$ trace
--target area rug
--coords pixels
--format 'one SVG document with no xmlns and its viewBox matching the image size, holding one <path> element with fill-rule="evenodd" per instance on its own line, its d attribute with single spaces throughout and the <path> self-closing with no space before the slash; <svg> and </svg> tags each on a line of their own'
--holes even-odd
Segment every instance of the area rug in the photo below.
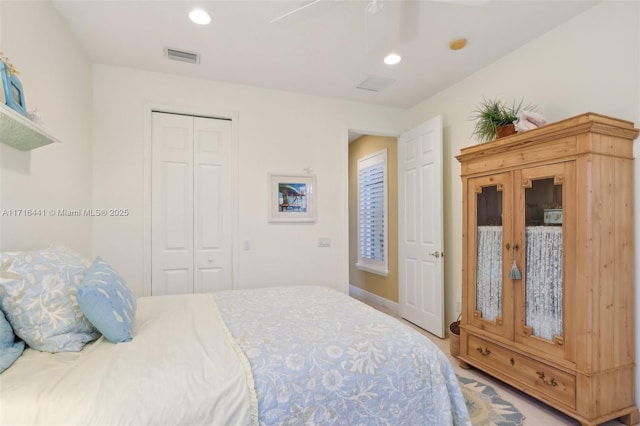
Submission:
<svg viewBox="0 0 640 426">
<path fill-rule="evenodd" d="M 501 398 L 491 386 L 479 382 L 473 379 L 457 376 L 471 418 L 472 426 L 519 426 L 523 424 L 524 416 L 510 403 Z"/>
</svg>

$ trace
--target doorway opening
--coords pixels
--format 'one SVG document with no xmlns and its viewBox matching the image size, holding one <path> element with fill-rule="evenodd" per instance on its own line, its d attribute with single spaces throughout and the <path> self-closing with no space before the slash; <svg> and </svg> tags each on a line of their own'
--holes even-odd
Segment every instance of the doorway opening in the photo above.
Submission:
<svg viewBox="0 0 640 426">
<path fill-rule="evenodd" d="M 352 295 L 384 307 L 398 314 L 399 287 L 398 276 L 398 217 L 397 178 L 397 135 L 372 134 L 350 130 L 348 150 L 349 246 L 349 288 Z M 358 164 L 371 159 L 384 152 L 386 159 L 384 181 L 386 196 L 386 205 L 384 218 L 384 229 L 380 226 L 375 237 L 375 242 L 379 249 L 366 248 L 371 252 L 379 252 L 378 257 L 386 266 L 386 273 L 362 265 L 360 249 L 366 244 L 361 241 L 361 237 L 367 238 L 369 232 L 372 240 L 375 231 L 359 220 L 359 181 Z"/>
<path fill-rule="evenodd" d="M 439 337 L 445 337 L 444 312 L 443 181 L 442 167 L 443 159 L 442 116 L 437 116 L 400 135 L 369 135 L 350 139 L 348 160 L 349 164 L 349 265 L 350 292 L 390 309 L 411 322 Z M 357 161 L 382 149 L 388 149 L 391 144 L 393 153 L 388 162 L 390 173 L 395 182 L 388 182 L 389 205 L 388 214 L 389 276 L 396 273 L 394 286 L 388 285 L 387 277 L 371 277 L 371 271 L 362 271 L 357 266 L 361 233 L 358 228 L 360 201 L 357 197 Z M 357 281 L 362 274 L 366 276 L 365 284 Z M 381 280 L 384 284 L 372 284 Z M 359 132 L 364 136 L 368 132 Z M 390 145 L 382 146 L 385 142 Z"/>
</svg>

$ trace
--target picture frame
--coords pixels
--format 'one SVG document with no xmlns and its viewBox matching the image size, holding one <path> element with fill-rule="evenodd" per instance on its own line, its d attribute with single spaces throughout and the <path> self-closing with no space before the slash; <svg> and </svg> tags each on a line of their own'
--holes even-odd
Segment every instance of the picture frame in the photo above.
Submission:
<svg viewBox="0 0 640 426">
<path fill-rule="evenodd" d="M 269 173 L 268 186 L 269 208 L 269 222 L 315 222 L 316 218 L 315 191 L 315 175 L 303 174 L 273 173 Z"/>
<path fill-rule="evenodd" d="M 26 117 L 27 115 L 26 106 L 22 84 L 15 74 L 10 72 L 4 61 L 0 61 L 0 71 L 4 97 L 4 100 L 7 106 Z"/>
</svg>

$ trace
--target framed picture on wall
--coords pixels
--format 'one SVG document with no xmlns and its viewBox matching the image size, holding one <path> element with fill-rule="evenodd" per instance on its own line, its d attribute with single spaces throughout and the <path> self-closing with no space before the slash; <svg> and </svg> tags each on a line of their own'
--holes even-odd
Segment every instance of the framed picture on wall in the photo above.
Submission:
<svg viewBox="0 0 640 426">
<path fill-rule="evenodd" d="M 23 115 L 27 116 L 26 106 L 24 96 L 23 88 L 21 83 L 15 74 L 10 72 L 4 61 L 0 61 L 0 71 L 5 101 L 6 105 Z"/>
<path fill-rule="evenodd" d="M 268 185 L 269 207 L 269 222 L 314 222 L 316 218 L 315 195 L 314 196 L 315 184 L 315 175 L 286 174 L 282 173 L 269 173 Z"/>
</svg>

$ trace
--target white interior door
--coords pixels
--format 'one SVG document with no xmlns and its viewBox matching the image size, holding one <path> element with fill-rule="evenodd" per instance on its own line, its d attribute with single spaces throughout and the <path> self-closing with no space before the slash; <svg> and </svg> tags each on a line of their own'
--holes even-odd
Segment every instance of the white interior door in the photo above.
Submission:
<svg viewBox="0 0 640 426">
<path fill-rule="evenodd" d="M 194 229 L 194 292 L 199 293 L 231 289 L 231 203 L 230 190 L 231 186 L 229 168 L 231 132 L 231 122 L 227 120 L 210 119 L 197 117 L 194 121 Z"/>
<path fill-rule="evenodd" d="M 188 116 L 159 113 L 154 112 L 152 120 L 152 249 L 152 295 L 192 293 L 193 289 L 193 156 L 193 118 Z"/>
<path fill-rule="evenodd" d="M 400 312 L 402 317 L 440 337 L 445 336 L 444 317 L 444 257 L 443 240 L 442 147 L 442 118 L 438 116 L 401 135 L 398 140 L 399 230 L 399 290 Z"/>
<path fill-rule="evenodd" d="M 151 294 L 155 295 L 206 292 L 231 288 L 231 270 L 232 266 L 230 221 L 231 198 L 229 165 L 231 138 L 231 121 L 154 112 L 152 116 L 151 252 Z"/>
</svg>

